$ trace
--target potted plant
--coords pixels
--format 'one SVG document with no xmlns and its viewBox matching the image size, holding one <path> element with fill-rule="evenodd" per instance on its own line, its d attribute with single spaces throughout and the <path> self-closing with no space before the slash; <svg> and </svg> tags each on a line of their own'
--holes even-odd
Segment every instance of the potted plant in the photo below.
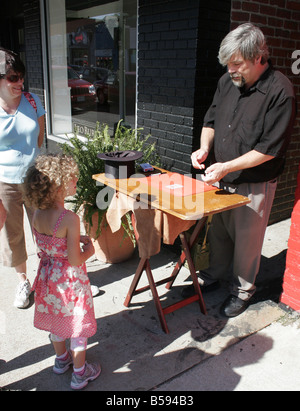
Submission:
<svg viewBox="0 0 300 411">
<path fill-rule="evenodd" d="M 148 142 L 150 135 L 143 139 L 141 135 L 141 129 L 133 129 L 122 126 L 121 120 L 118 124 L 114 137 L 110 137 L 108 125 L 97 122 L 95 131 L 93 136 L 87 134 L 84 138 L 78 137 L 76 127 L 73 136 L 68 137 L 68 142 L 61 145 L 63 153 L 72 156 L 78 164 L 79 172 L 79 179 L 77 185 L 77 192 L 73 198 L 69 200 L 73 205 L 74 212 L 83 211 L 83 222 L 87 232 L 91 237 L 95 246 L 97 258 L 105 262 L 116 263 L 123 261 L 131 257 L 135 247 L 135 239 L 131 222 L 131 217 L 128 213 L 123 217 L 121 230 L 116 233 L 112 234 L 106 220 L 106 213 L 109 203 L 105 207 L 98 208 L 96 202 L 99 191 L 107 187 L 97 185 L 96 181 L 92 179 L 92 175 L 103 173 L 105 169 L 104 161 L 96 157 L 100 153 L 105 153 L 120 150 L 134 150 L 143 152 L 143 156 L 140 160 L 140 163 L 149 163 L 157 166 L 160 162 L 159 157 L 156 151 L 155 143 L 151 144 Z"/>
</svg>

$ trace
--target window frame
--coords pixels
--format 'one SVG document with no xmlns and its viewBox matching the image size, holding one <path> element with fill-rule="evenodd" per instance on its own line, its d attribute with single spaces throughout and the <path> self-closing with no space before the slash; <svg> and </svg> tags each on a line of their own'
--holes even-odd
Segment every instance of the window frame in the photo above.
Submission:
<svg viewBox="0 0 300 411">
<path fill-rule="evenodd" d="M 47 135 L 47 139 L 51 140 L 58 143 L 63 143 L 68 142 L 68 137 L 63 135 L 56 135 L 53 133 L 52 116 L 51 95 L 49 65 L 49 40 L 50 36 L 49 23 L 49 13 L 47 7 L 47 0 L 39 0 L 40 4 L 41 31 L 42 51 L 43 70 L 44 84 L 44 98 L 46 114 L 45 119 L 45 128 Z M 134 128 L 137 129 L 137 108 L 138 86 L 138 57 L 136 57 L 136 79 L 134 119 Z M 136 56 L 138 56 L 138 46 L 139 48 L 138 39 L 139 17 L 138 13 L 139 7 L 139 0 L 137 0 L 137 7 L 136 14 L 137 18 L 136 25 Z M 121 114 L 119 111 L 119 117 Z"/>
</svg>

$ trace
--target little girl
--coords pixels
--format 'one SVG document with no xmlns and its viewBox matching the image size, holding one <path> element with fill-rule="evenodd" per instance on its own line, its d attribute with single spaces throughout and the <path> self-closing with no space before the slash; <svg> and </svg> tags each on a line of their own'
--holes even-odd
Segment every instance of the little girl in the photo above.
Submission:
<svg viewBox="0 0 300 411">
<path fill-rule="evenodd" d="M 33 287 L 35 294 L 35 307 L 34 326 L 39 329 L 48 331 L 56 353 L 55 363 L 53 371 L 58 374 L 64 374 L 73 363 L 73 371 L 71 385 L 71 389 L 81 389 L 100 375 L 101 369 L 100 364 L 89 364 L 85 362 L 87 343 L 87 338 L 93 336 L 97 330 L 90 284 L 86 270 L 85 261 L 94 254 L 94 248 L 89 237 L 80 236 L 80 219 L 76 214 L 64 208 L 64 197 L 75 195 L 76 191 L 78 169 L 74 160 L 68 156 L 44 155 L 37 158 L 35 164 L 28 170 L 24 184 L 24 191 L 26 202 L 36 210 L 33 219 L 33 230 L 39 250 L 40 263 Z M 70 345 L 71 352 L 67 350 L 65 340 L 71 338 Z M 79 243 L 83 243 L 82 250 Z"/>
</svg>

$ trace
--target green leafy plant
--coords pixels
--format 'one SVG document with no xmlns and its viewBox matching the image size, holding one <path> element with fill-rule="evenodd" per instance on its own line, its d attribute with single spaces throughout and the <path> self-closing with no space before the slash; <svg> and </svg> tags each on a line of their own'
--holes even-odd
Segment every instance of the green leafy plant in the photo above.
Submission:
<svg viewBox="0 0 300 411">
<path fill-rule="evenodd" d="M 64 154 L 72 156 L 75 160 L 79 169 L 79 179 L 77 185 L 77 191 L 75 195 L 69 202 L 73 204 L 73 208 L 74 212 L 78 212 L 83 206 L 84 212 L 83 219 L 85 224 L 92 227 L 92 217 L 95 212 L 98 212 L 98 217 L 97 237 L 101 234 L 100 226 L 109 205 L 108 203 L 106 210 L 97 208 L 96 200 L 100 190 L 105 186 L 99 186 L 96 181 L 91 178 L 95 174 L 105 173 L 105 162 L 97 157 L 98 153 L 105 153 L 115 151 L 134 150 L 143 152 L 143 156 L 138 163 L 149 163 L 155 166 L 160 166 L 160 159 L 156 149 L 155 143 L 149 144 L 149 136 L 142 138 L 141 133 L 141 129 L 134 129 L 123 127 L 121 120 L 118 124 L 114 137 L 110 137 L 108 125 L 97 122 L 94 135 L 86 135 L 84 138 L 78 137 L 76 127 L 73 136 L 68 137 L 68 143 L 61 144 L 61 148 Z M 130 215 L 126 214 L 121 221 L 127 235 L 135 242 Z"/>
</svg>

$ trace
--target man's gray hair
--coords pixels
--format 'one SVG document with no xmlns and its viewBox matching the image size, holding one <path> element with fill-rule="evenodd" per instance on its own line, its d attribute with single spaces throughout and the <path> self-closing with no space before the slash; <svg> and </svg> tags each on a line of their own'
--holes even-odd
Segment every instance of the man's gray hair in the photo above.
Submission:
<svg viewBox="0 0 300 411">
<path fill-rule="evenodd" d="M 246 23 L 239 26 L 234 30 L 229 33 L 224 39 L 221 44 L 219 51 L 219 61 L 223 66 L 227 65 L 233 55 L 239 52 L 241 53 L 242 57 L 246 60 L 254 61 L 255 58 L 262 56 L 262 64 L 264 64 L 268 61 L 269 57 L 269 52 L 265 37 L 262 31 L 257 27 L 250 23 Z"/>
</svg>

